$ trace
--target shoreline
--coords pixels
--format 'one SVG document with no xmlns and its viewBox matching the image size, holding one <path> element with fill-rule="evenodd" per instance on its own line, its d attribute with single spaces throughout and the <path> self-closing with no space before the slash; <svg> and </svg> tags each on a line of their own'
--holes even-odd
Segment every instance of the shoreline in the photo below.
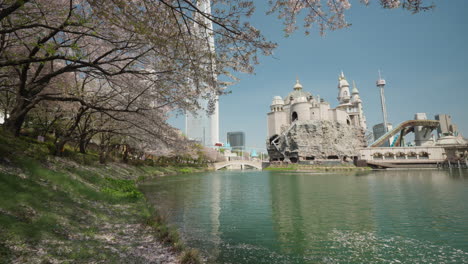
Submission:
<svg viewBox="0 0 468 264">
<path fill-rule="evenodd" d="M 67 157 L 57 157 L 49 155 L 47 144 L 22 140 L 12 140 L 7 137 L 0 137 L 0 258 L 2 263 L 58 263 L 71 262 L 152 263 L 200 263 L 198 252 L 186 247 L 180 239 L 178 232 L 161 217 L 138 188 L 138 183 L 146 179 L 161 177 L 182 173 L 203 172 L 208 168 L 192 166 L 174 166 L 160 167 L 144 165 L 133 165 L 116 162 L 98 164 L 91 155 Z"/>
<path fill-rule="evenodd" d="M 339 165 L 335 166 L 312 165 L 290 164 L 286 165 L 271 165 L 263 169 L 269 171 L 273 171 L 296 172 L 318 172 L 316 173 L 325 172 L 353 172 L 372 171 L 373 169 L 369 167 L 344 166 Z"/>
</svg>

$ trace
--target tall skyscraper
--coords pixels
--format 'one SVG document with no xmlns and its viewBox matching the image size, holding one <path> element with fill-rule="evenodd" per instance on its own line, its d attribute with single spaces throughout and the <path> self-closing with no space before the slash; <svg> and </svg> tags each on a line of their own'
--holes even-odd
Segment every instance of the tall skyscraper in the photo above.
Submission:
<svg viewBox="0 0 468 264">
<path fill-rule="evenodd" d="M 236 132 L 228 132 L 227 135 L 227 143 L 229 143 L 231 148 L 234 150 L 238 150 L 245 149 L 245 133 L 240 131 Z"/>
<path fill-rule="evenodd" d="M 214 95 L 212 100 L 215 100 L 213 113 L 209 115 L 205 112 L 208 108 L 209 100 L 207 99 L 200 98 L 199 103 L 202 108 L 195 113 L 187 113 L 186 118 L 186 134 L 189 139 L 196 140 L 205 146 L 214 146 L 219 140 L 219 114 L 218 95 Z M 215 53 L 214 37 L 211 33 L 213 30 L 212 22 L 205 16 L 202 17 L 207 28 L 200 28 L 196 26 L 200 31 L 196 33 L 204 37 L 208 38 L 208 48 L 210 52 Z M 199 0 L 197 3 L 197 8 L 202 12 L 206 14 L 211 14 L 211 7 L 210 0 Z M 212 76 L 216 79 L 218 76 Z M 212 62 L 213 66 L 214 62 Z"/>
</svg>

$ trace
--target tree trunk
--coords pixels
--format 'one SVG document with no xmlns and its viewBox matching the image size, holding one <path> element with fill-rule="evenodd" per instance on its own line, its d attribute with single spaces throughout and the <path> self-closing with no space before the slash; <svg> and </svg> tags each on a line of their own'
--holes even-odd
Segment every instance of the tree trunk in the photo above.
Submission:
<svg viewBox="0 0 468 264">
<path fill-rule="evenodd" d="M 128 163 L 128 151 L 129 153 L 128 149 L 128 145 L 124 145 L 123 159 L 122 157 L 122 159 L 124 163 Z"/>
<path fill-rule="evenodd" d="M 28 105 L 25 99 L 17 99 L 16 101 L 16 105 L 11 112 L 9 117 L 6 120 L 3 126 L 6 131 L 8 131 L 16 136 L 19 136 L 20 134 L 21 129 L 27 114 L 29 112 L 25 110 Z"/>
<path fill-rule="evenodd" d="M 60 140 L 57 140 L 55 144 L 54 155 L 57 156 L 61 156 L 63 155 L 64 147 L 67 141 L 68 140 L 62 139 L 58 139 Z"/>
<path fill-rule="evenodd" d="M 79 152 L 83 154 L 86 154 L 86 148 L 88 144 L 89 141 L 86 136 L 81 136 L 79 142 Z"/>
<path fill-rule="evenodd" d="M 104 144 L 101 143 L 100 147 L 99 156 L 99 160 L 100 164 L 105 164 L 107 160 L 108 156 L 109 148 L 108 144 L 104 143 Z"/>
<path fill-rule="evenodd" d="M 105 164 L 107 159 L 106 156 L 107 156 L 105 150 L 104 152 L 100 152 L 99 155 L 99 160 L 100 164 Z"/>
</svg>

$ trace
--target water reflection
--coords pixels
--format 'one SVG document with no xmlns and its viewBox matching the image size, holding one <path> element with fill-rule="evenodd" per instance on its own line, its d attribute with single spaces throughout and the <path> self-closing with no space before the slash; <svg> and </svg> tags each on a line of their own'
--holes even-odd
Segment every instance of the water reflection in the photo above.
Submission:
<svg viewBox="0 0 468 264">
<path fill-rule="evenodd" d="M 211 202 L 211 232 L 213 247 L 212 253 L 215 257 L 219 256 L 220 251 L 219 250 L 219 246 L 221 243 L 220 221 L 221 207 L 221 181 L 220 177 L 215 176 L 212 181 L 212 185 L 211 189 L 212 193 Z"/>
<path fill-rule="evenodd" d="M 376 232 L 381 235 L 400 236 L 426 241 L 432 241 L 445 245 L 451 245 L 461 249 L 466 249 L 466 240 L 462 237 L 467 235 L 466 217 L 468 212 L 468 205 L 462 201 L 467 199 L 467 181 L 460 184 L 454 180 L 460 179 L 453 171 L 441 170 L 423 170 L 421 171 L 389 171 L 379 172 L 368 177 L 371 193 L 370 199 L 373 203 L 377 225 Z"/>
<path fill-rule="evenodd" d="M 216 263 L 380 263 L 400 261 L 408 263 L 423 262 L 468 262 L 468 191 L 467 170 L 446 170 L 394 171 L 376 171 L 345 175 L 292 173 L 250 172 L 231 171 L 162 178 L 142 186 L 146 196 L 178 226 L 189 245 L 199 248 Z"/>
<path fill-rule="evenodd" d="M 319 255 L 325 249 L 331 247 L 331 241 L 327 235 L 336 230 L 354 230 L 360 232 L 372 230 L 374 225 L 371 215 L 371 205 L 368 198 L 368 187 L 360 180 L 350 177 L 344 177 L 337 175 L 309 175 L 287 174 L 273 174 L 271 176 L 272 203 L 275 232 L 281 245 L 281 251 L 288 254 L 310 254 Z"/>
</svg>

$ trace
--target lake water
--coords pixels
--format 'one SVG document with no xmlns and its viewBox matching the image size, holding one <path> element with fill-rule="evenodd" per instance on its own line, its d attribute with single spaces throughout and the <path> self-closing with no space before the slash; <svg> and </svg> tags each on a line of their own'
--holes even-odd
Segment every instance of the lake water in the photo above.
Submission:
<svg viewBox="0 0 468 264">
<path fill-rule="evenodd" d="M 448 170 L 376 171 L 353 174 L 325 174 L 255 171 L 226 171 L 163 177 L 144 184 L 142 188 L 149 200 L 178 228 L 187 244 L 198 249 L 214 263 L 468 263 L 468 170 Z"/>
</svg>

